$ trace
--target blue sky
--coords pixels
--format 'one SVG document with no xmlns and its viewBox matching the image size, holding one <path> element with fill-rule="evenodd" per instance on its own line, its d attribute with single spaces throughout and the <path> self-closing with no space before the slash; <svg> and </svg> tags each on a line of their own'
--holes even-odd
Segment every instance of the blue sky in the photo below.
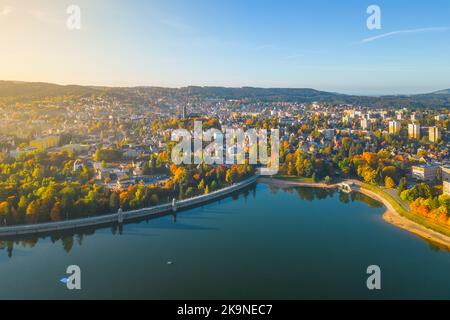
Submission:
<svg viewBox="0 0 450 320">
<path fill-rule="evenodd" d="M 14 1 L 0 0 L 0 35 L 4 40 L 0 52 L 0 67 L 3 79 L 103 85 L 155 85 L 176 87 L 188 85 L 251 86 L 272 87 L 309 87 L 324 90 L 361 94 L 411 93 L 426 92 L 450 87 L 450 0 L 421 1 L 413 0 L 368 1 L 354 0 L 339 1 L 323 0 L 306 1 L 204 0 L 152 0 L 148 1 L 90 0 L 70 0 Z M 70 3 L 81 7 L 81 30 L 70 31 L 65 27 L 66 9 Z M 381 30 L 369 30 L 366 26 L 367 6 L 377 4 L 381 9 Z"/>
</svg>

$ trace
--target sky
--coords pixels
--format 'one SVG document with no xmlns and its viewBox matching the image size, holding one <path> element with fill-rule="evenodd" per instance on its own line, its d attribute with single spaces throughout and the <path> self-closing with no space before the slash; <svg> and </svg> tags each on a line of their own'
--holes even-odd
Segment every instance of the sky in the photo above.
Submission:
<svg viewBox="0 0 450 320">
<path fill-rule="evenodd" d="M 128 0 L 0 0 L 0 80 L 37 81 L 67 84 L 122 86 L 137 86 L 141 85 L 175 87 L 190 85 L 215 86 L 296 87 L 364 95 L 421 93 L 450 88 L 450 0 L 398 0 L 378 1 L 348 0 L 342 1 L 322 0 Z M 381 29 L 371 30 L 367 27 L 369 5 L 378 5 L 381 11 Z M 80 30 L 71 30 L 67 26 L 69 4 L 80 7 Z"/>
</svg>

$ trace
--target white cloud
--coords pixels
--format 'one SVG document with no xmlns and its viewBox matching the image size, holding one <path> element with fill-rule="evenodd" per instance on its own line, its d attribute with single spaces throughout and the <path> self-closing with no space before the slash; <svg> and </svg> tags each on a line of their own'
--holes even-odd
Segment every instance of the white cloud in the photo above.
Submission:
<svg viewBox="0 0 450 320">
<path fill-rule="evenodd" d="M 15 12 L 15 8 L 11 6 L 6 5 L 6 6 L 1 9 L 0 10 L 0 16 L 5 16 L 13 12 L 14 10 Z"/>
<path fill-rule="evenodd" d="M 402 30 L 390 32 L 371 37 L 363 39 L 358 43 L 366 43 L 378 40 L 384 38 L 395 36 L 397 35 L 410 34 L 426 33 L 433 32 L 444 32 L 450 30 L 450 28 L 446 27 L 431 27 L 427 28 L 422 28 L 416 29 Z"/>
</svg>

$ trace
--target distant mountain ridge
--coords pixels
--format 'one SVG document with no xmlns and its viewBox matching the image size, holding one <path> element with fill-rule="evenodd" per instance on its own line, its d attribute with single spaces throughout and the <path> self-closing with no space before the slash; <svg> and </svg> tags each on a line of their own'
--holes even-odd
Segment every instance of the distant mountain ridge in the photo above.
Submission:
<svg viewBox="0 0 450 320">
<path fill-rule="evenodd" d="M 445 108 L 450 107 L 450 89 L 436 91 L 431 93 L 411 95 L 389 95 L 376 97 L 351 95 L 316 90 L 309 88 L 268 88 L 246 87 L 235 88 L 229 87 L 209 87 L 193 86 L 178 88 L 148 87 L 144 86 L 132 87 L 112 87 L 96 86 L 62 85 L 38 82 L 0 81 L 0 98 L 10 102 L 15 99 L 20 102 L 25 101 L 36 101 L 49 97 L 74 96 L 109 95 L 125 99 L 135 98 L 142 102 L 145 96 L 175 96 L 228 99 L 247 99 L 270 102 L 281 101 L 305 103 L 314 102 L 325 102 L 335 104 L 350 104 L 377 107 L 389 107 L 398 108 L 402 107 L 417 108 L 428 107 Z"/>
<path fill-rule="evenodd" d="M 447 90 L 442 90 L 434 92 L 432 93 L 435 94 L 445 94 L 449 95 L 450 93 L 450 89 L 445 89 Z"/>
<path fill-rule="evenodd" d="M 38 98 L 58 96 L 69 95 L 78 95 L 87 93 L 92 92 L 93 88 L 84 86 L 72 85 L 64 86 L 50 83 L 36 82 L 3 81 L 0 81 L 0 97 L 28 97 L 32 98 L 34 97 Z"/>
</svg>

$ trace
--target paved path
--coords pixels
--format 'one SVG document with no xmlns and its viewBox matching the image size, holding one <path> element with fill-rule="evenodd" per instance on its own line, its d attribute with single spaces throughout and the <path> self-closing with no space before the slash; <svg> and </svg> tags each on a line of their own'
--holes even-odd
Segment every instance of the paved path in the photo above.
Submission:
<svg viewBox="0 0 450 320">
<path fill-rule="evenodd" d="M 247 187 L 257 181 L 258 175 L 255 175 L 247 179 L 232 185 L 212 192 L 208 194 L 202 195 L 187 199 L 161 205 L 129 211 L 78 219 L 55 222 L 42 223 L 36 224 L 0 227 L 0 237 L 12 237 L 21 235 L 38 234 L 45 234 L 57 231 L 68 230 L 73 230 L 90 227 L 96 227 L 114 223 L 119 223 L 147 218 L 163 214 L 182 209 L 200 205 L 223 197 Z"/>
</svg>

